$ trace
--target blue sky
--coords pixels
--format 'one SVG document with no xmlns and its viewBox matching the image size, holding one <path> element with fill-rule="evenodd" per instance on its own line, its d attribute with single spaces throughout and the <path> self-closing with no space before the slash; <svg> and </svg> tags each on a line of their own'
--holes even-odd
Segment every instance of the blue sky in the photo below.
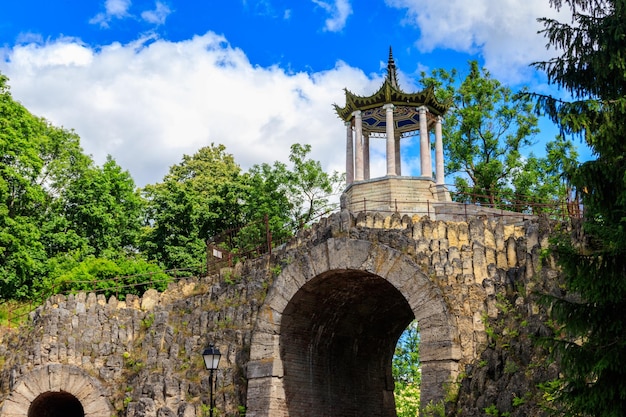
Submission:
<svg viewBox="0 0 626 417">
<path fill-rule="evenodd" d="M 102 164 L 108 154 L 132 174 L 139 186 L 160 181 L 170 166 L 205 145 L 222 142 L 244 170 L 254 164 L 287 159 L 290 143 L 311 143 L 315 159 L 321 160 L 326 170 L 344 171 L 345 128 L 333 112 L 332 103 L 344 104 L 343 87 L 367 96 L 377 90 L 384 78 L 388 49 L 392 45 L 404 91 L 413 92 L 421 70 L 440 68 L 467 70 L 467 60 L 478 59 L 494 76 L 515 89 L 523 85 L 540 92 L 550 91 L 542 75 L 530 69 L 528 63 L 550 57 L 535 18 L 543 16 L 567 18 L 549 7 L 548 0 L 446 0 L 435 2 L 424 0 L 183 0 L 4 0 L 0 17 L 0 71 L 9 77 L 12 95 L 34 113 L 62 126 L 78 131 L 84 150 Z M 373 143 L 372 174 L 384 173 L 384 143 Z M 402 172 L 418 174 L 411 148 L 407 143 Z M 539 141 L 553 138 L 555 130 L 545 122 Z"/>
</svg>

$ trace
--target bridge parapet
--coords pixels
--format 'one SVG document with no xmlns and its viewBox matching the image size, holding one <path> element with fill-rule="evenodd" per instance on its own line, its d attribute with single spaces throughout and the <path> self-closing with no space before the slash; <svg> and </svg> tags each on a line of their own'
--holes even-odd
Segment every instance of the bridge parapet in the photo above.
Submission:
<svg viewBox="0 0 626 417">
<path fill-rule="evenodd" d="M 148 291 L 142 298 L 130 297 L 124 301 L 89 294 L 55 296 L 34 313 L 24 328 L 4 338 L 0 350 L 0 400 L 3 404 L 0 416 L 15 415 L 15 400 L 21 393 L 19 386 L 31 386 L 32 376 L 54 364 L 79 370 L 91 387 L 96 385 L 121 417 L 152 417 L 167 415 L 201 417 L 206 402 L 208 377 L 198 353 L 211 341 L 225 354 L 217 374 L 218 386 L 217 406 L 226 416 L 237 416 L 237 406 L 247 406 L 247 416 L 395 415 L 390 365 L 396 340 L 411 320 L 417 319 L 421 327 L 423 371 L 422 404 L 443 398 L 446 384 L 479 358 L 489 344 L 484 322 L 498 315 L 498 293 L 514 294 L 523 286 L 528 293 L 541 280 L 554 278 L 552 266 L 539 256 L 547 246 L 551 226 L 543 218 L 508 224 L 495 218 L 477 217 L 467 221 L 435 221 L 428 218 L 341 211 L 321 220 L 269 255 L 222 270 L 220 275 L 177 282 L 164 292 Z M 514 303 L 530 313 L 537 308 L 520 294 Z M 41 388 L 42 399 L 64 399 L 53 395 L 56 385 Z M 88 414 L 90 400 L 77 392 L 74 396 Z M 36 396 L 18 404 L 22 413 Z"/>
</svg>

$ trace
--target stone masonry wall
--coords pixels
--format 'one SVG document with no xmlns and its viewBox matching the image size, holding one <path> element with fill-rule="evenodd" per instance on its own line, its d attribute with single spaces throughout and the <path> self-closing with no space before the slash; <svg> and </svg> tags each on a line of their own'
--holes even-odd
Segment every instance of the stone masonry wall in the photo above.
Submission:
<svg viewBox="0 0 626 417">
<path fill-rule="evenodd" d="M 251 337 L 258 311 L 275 276 L 298 251 L 304 251 L 332 237 L 345 237 L 386 245 L 411 257 L 442 291 L 446 303 L 455 316 L 461 350 L 460 394 L 453 399 L 452 411 L 463 409 L 466 415 L 481 415 L 480 410 L 498 399 L 498 392 L 487 398 L 477 393 L 499 378 L 511 376 L 501 371 L 483 375 L 480 388 L 468 386 L 473 371 L 479 370 L 486 351 L 496 358 L 503 349 L 492 342 L 493 322 L 501 318 L 503 296 L 525 316 L 540 315 L 539 307 L 529 298 L 511 295 L 511 291 L 530 293 L 537 277 L 549 281 L 554 279 L 553 267 L 539 257 L 548 244 L 549 228 L 539 220 L 509 225 L 485 218 L 475 218 L 468 222 L 431 221 L 427 217 L 356 215 L 346 211 L 332 215 L 306 230 L 269 256 L 239 264 L 235 268 L 223 270 L 219 276 L 177 281 L 161 294 L 150 290 L 141 298 L 130 296 L 124 301 L 91 294 L 63 295 L 54 296 L 32 314 L 31 320 L 17 332 L 4 334 L 0 348 L 0 399 L 4 407 L 0 416 L 7 417 L 6 406 L 18 382 L 49 364 L 60 364 L 79 368 L 99 382 L 116 415 L 132 417 L 197 417 L 207 415 L 208 393 L 208 372 L 204 368 L 200 353 L 211 341 L 224 353 L 217 376 L 216 404 L 222 415 L 237 416 L 245 410 L 247 394 L 246 366 L 249 359 Z"/>
<path fill-rule="evenodd" d="M 51 362 L 79 367 L 101 383 L 104 396 L 108 398 L 116 416 L 169 416 L 194 417 L 206 414 L 209 394 L 208 373 L 204 368 L 201 352 L 210 343 L 216 343 L 223 355 L 217 375 L 216 405 L 226 415 L 239 415 L 239 407 L 244 407 L 246 395 L 245 372 L 251 331 L 258 305 L 263 301 L 269 279 L 265 260 L 238 265 L 235 270 L 223 270 L 220 277 L 183 280 L 173 283 L 162 295 L 151 289 L 141 299 L 130 295 L 124 302 L 94 294 L 60 295 L 54 296 L 32 314 L 32 319 L 15 334 L 5 334 L 0 349 L 0 356 L 4 359 L 0 379 L 0 392 L 4 401 L 18 381 Z"/>
</svg>

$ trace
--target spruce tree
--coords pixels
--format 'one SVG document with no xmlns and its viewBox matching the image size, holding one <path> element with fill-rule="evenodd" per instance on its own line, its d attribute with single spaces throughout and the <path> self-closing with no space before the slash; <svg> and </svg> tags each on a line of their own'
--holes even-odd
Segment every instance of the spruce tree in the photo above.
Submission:
<svg viewBox="0 0 626 417">
<path fill-rule="evenodd" d="M 549 47 L 554 47 L 559 55 L 555 58 L 534 65 L 545 71 L 551 83 L 564 89 L 571 97 L 570 102 L 538 95 L 538 104 L 560 127 L 563 134 L 580 135 L 592 149 L 594 159 L 577 166 L 566 174 L 582 200 L 584 214 L 576 240 L 564 235 L 554 243 L 554 249 L 563 270 L 567 296 L 554 297 L 551 313 L 559 327 L 553 346 L 563 374 L 557 409 L 567 416 L 626 416 L 626 73 L 626 0 L 550 0 L 553 7 L 570 7 L 573 17 L 570 23 L 541 18 Z"/>
</svg>

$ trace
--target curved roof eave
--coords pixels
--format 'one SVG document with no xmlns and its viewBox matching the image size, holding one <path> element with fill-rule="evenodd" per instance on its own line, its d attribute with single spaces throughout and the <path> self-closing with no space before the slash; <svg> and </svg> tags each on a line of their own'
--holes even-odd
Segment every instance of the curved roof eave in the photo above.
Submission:
<svg viewBox="0 0 626 417">
<path fill-rule="evenodd" d="M 334 103 L 335 110 L 340 118 L 347 122 L 351 120 L 353 112 L 359 110 L 363 111 L 381 107 L 386 104 L 392 104 L 396 106 L 418 107 L 422 106 L 426 106 L 430 112 L 441 117 L 447 111 L 450 106 L 444 103 L 440 103 L 435 97 L 433 88 L 429 87 L 417 93 L 406 93 L 396 88 L 389 82 L 389 78 L 386 78 L 380 89 L 375 93 L 368 97 L 359 96 L 345 89 L 346 100 L 346 104 L 343 108 Z"/>
</svg>

